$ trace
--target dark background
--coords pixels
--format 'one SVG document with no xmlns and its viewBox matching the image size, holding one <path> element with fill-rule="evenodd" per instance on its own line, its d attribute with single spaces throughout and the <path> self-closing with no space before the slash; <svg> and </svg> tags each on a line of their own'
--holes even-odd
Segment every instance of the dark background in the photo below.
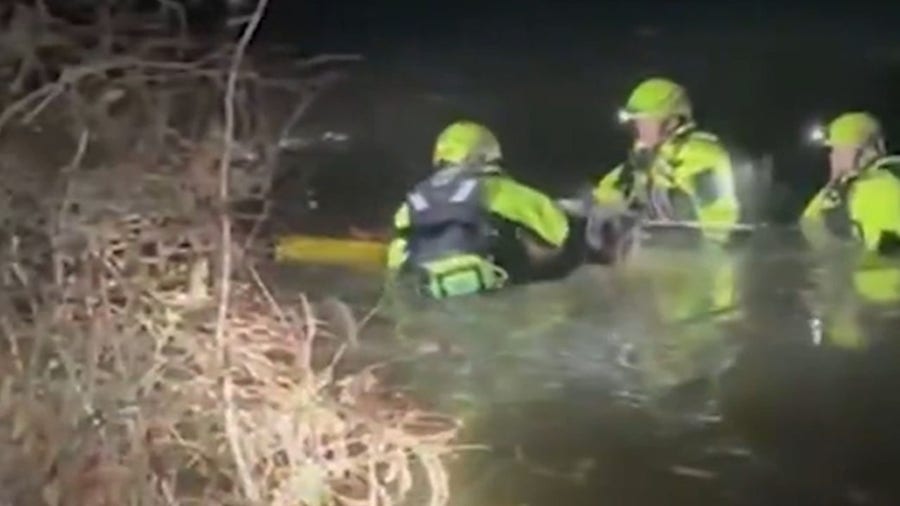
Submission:
<svg viewBox="0 0 900 506">
<path fill-rule="evenodd" d="M 772 155 L 776 185 L 771 192 L 767 218 L 782 221 L 794 219 L 826 174 L 824 154 L 803 143 L 810 124 L 847 109 L 866 108 L 881 118 L 889 134 L 900 135 L 900 2 L 671 2 L 640 0 L 620 3 L 525 0 L 517 2 L 390 2 L 273 0 L 262 30 L 262 39 L 288 45 L 305 54 L 353 52 L 365 55 L 366 62 L 350 67 L 355 78 L 324 98 L 309 120 L 315 127 L 353 131 L 357 150 L 342 161 L 343 173 L 357 169 L 379 175 L 382 200 L 397 199 L 402 186 L 426 169 L 433 138 L 444 124 L 465 115 L 488 123 L 501 138 L 510 170 L 527 181 L 553 193 L 565 193 L 581 182 L 593 180 L 618 162 L 628 139 L 615 120 L 615 111 L 638 80 L 656 74 L 668 75 L 688 86 L 701 126 L 719 134 L 736 152 L 753 158 Z M 340 198 L 345 209 L 356 200 Z M 359 188 L 371 188 L 372 180 L 365 180 Z"/>
</svg>

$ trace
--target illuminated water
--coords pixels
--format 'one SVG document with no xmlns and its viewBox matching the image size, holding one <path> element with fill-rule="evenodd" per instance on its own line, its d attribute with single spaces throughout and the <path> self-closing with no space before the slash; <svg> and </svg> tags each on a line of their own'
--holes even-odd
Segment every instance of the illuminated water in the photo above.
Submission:
<svg viewBox="0 0 900 506">
<path fill-rule="evenodd" d="M 764 232 L 730 252 L 644 249 L 628 266 L 616 269 L 584 267 L 562 281 L 519 287 L 488 296 L 431 303 L 396 294 L 381 298 L 381 309 L 362 332 L 359 360 L 393 360 L 392 379 L 438 408 L 451 411 L 466 419 L 465 441 L 484 444 L 490 449 L 468 452 L 454 465 L 454 505 L 646 505 L 899 504 L 900 488 L 893 483 L 900 460 L 900 407 L 896 316 L 896 301 L 869 302 L 855 294 L 873 293 L 872 279 L 890 282 L 893 265 L 879 265 L 874 277 L 860 278 L 859 260 L 844 252 L 818 258 L 800 249 L 788 232 Z M 382 294 L 380 277 L 347 271 L 284 267 L 281 278 L 317 297 L 340 296 L 363 316 Z"/>
</svg>

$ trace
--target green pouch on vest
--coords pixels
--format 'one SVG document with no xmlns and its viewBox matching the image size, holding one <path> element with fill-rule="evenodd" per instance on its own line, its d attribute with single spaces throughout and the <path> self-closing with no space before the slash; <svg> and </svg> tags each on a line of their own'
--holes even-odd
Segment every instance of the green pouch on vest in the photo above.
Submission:
<svg viewBox="0 0 900 506">
<path fill-rule="evenodd" d="M 478 255 L 465 255 L 456 255 L 425 263 L 421 267 L 424 272 L 423 287 L 428 295 L 438 299 L 478 293 L 497 289 L 505 285 L 508 275 L 499 267 Z"/>
</svg>

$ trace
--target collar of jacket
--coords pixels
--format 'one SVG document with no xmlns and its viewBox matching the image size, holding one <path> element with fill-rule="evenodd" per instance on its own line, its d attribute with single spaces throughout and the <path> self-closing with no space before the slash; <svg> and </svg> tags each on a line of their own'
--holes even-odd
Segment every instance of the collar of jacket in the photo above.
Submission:
<svg viewBox="0 0 900 506">
<path fill-rule="evenodd" d="M 873 174 L 877 171 L 883 169 L 890 170 L 891 167 L 900 166 L 900 156 L 884 156 L 877 158 L 861 169 L 844 174 L 833 180 L 829 186 L 840 186 L 849 184 L 856 180 L 865 178 Z"/>
<path fill-rule="evenodd" d="M 660 146 L 659 153 L 663 158 L 671 163 L 679 159 L 682 150 L 691 139 L 701 139 L 713 142 L 718 142 L 718 137 L 711 133 L 700 130 L 694 122 L 689 122 L 676 129 L 670 137 Z"/>
<path fill-rule="evenodd" d="M 892 171 L 900 177 L 900 156 L 896 155 L 885 155 L 876 159 L 866 170 L 882 169 Z"/>
<path fill-rule="evenodd" d="M 502 167 L 496 162 L 492 162 L 480 165 L 475 165 L 455 164 L 442 166 L 439 170 L 451 170 L 461 172 L 459 173 L 466 172 L 482 175 L 506 175 L 506 173 Z"/>
</svg>

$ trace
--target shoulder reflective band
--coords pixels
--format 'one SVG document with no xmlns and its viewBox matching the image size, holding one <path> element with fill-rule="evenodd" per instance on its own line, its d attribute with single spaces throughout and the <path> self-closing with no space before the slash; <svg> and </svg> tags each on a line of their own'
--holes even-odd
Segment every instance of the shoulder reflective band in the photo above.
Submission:
<svg viewBox="0 0 900 506">
<path fill-rule="evenodd" d="M 477 181 L 473 179 L 467 179 L 460 183 L 455 193 L 451 196 L 450 201 L 456 203 L 465 201 L 470 197 L 472 192 L 475 188 L 477 184 Z"/>
<path fill-rule="evenodd" d="M 411 206 L 417 211 L 422 211 L 428 208 L 428 203 L 426 199 L 422 195 L 418 193 L 412 193 L 408 196 L 408 200 Z"/>
</svg>

